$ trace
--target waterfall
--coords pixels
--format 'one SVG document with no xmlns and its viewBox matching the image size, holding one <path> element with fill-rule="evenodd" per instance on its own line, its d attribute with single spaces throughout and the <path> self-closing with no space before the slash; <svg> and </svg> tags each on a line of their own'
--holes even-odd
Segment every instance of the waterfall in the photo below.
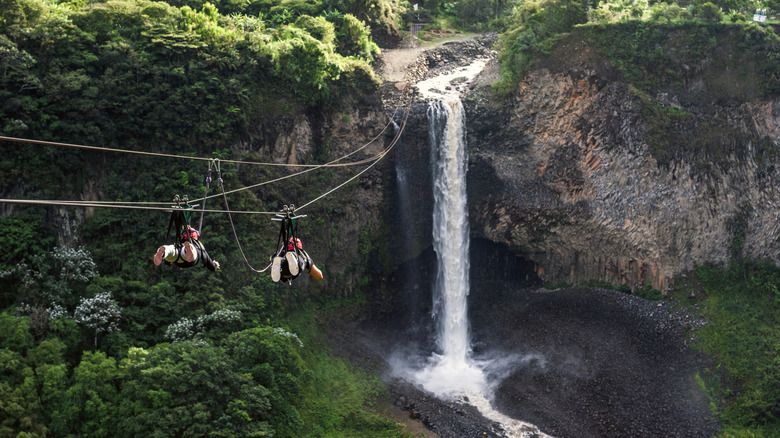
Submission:
<svg viewBox="0 0 780 438">
<path fill-rule="evenodd" d="M 467 298 L 469 291 L 469 233 L 466 197 L 466 164 L 464 116 L 460 100 L 454 100 L 446 103 L 441 101 L 431 102 L 427 111 L 429 122 L 429 138 L 432 145 L 434 193 L 433 232 L 434 249 L 437 256 L 438 268 L 434 288 L 434 317 L 438 322 L 438 342 L 444 356 L 454 363 L 465 363 L 470 352 L 467 313 Z"/>
<path fill-rule="evenodd" d="M 448 398 L 467 393 L 483 393 L 486 389 L 485 377 L 479 365 L 472 360 L 467 313 L 467 299 L 469 292 L 469 234 L 466 192 L 466 177 L 467 163 L 463 108 L 459 98 L 451 96 L 447 99 L 430 102 L 427 112 L 429 123 L 429 138 L 432 150 L 432 170 L 434 199 L 433 214 L 433 243 L 437 258 L 437 272 L 434 285 L 433 316 L 436 320 L 438 353 L 432 354 L 427 366 L 415 374 L 415 380 L 428 390 L 442 397 Z"/>
<path fill-rule="evenodd" d="M 437 258 L 437 273 L 435 278 L 433 296 L 433 314 L 436 324 L 437 351 L 421 362 L 411 357 L 397 357 L 394 361 L 395 374 L 401 376 L 443 399 L 466 401 L 477 408 L 484 416 L 500 424 L 505 436 L 517 438 L 551 438 L 532 425 L 506 416 L 492 408 L 488 374 L 494 383 L 501 373 L 502 363 L 521 361 L 519 357 L 508 357 L 478 360 L 472 357 L 469 329 L 467 299 L 469 292 L 469 233 L 466 182 L 467 161 L 466 146 L 465 113 L 459 96 L 468 87 L 470 79 L 476 76 L 485 66 L 485 61 L 477 60 L 467 67 L 459 67 L 456 71 L 417 83 L 422 96 L 430 101 L 427 111 L 429 140 L 431 147 L 434 203 L 433 210 L 433 245 Z M 406 174 L 397 168 L 399 187 L 403 188 Z M 409 193 L 400 193 L 401 199 Z"/>
</svg>

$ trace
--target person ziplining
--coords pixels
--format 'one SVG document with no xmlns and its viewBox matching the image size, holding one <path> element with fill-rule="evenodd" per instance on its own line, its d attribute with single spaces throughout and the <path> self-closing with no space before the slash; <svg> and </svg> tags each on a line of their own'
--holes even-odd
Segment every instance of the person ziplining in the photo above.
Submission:
<svg viewBox="0 0 780 438">
<path fill-rule="evenodd" d="M 288 208 L 287 204 L 283 208 L 283 214 L 277 214 L 278 218 L 272 218 L 272 220 L 281 222 L 278 246 L 279 247 L 274 256 L 271 256 L 271 276 L 273 281 L 277 282 L 281 281 L 290 284 L 292 280 L 298 277 L 304 270 L 310 273 L 311 276 L 317 280 L 323 280 L 323 273 L 314 265 L 313 261 L 307 252 L 303 250 L 301 239 L 296 236 L 297 232 L 298 220 L 306 215 L 295 216 L 295 206 L 291 204 Z"/>
<path fill-rule="evenodd" d="M 172 245 L 163 245 L 159 247 L 152 259 L 157 267 L 164 262 L 168 265 L 173 265 L 179 268 L 189 268 L 201 262 L 208 270 L 215 271 L 221 269 L 220 264 L 210 257 L 200 239 L 200 233 L 189 225 L 190 213 L 193 207 L 189 205 L 187 197 L 180 199 L 178 195 L 173 198 L 176 203 L 169 222 L 168 235 L 170 235 L 171 227 L 175 227 L 176 235 L 176 242 Z M 179 204 L 182 199 L 185 204 L 184 208 Z"/>
</svg>

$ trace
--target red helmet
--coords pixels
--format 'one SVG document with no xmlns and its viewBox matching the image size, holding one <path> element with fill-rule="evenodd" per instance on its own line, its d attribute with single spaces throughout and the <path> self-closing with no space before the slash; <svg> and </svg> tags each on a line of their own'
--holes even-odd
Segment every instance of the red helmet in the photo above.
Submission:
<svg viewBox="0 0 780 438">
<path fill-rule="evenodd" d="M 292 244 L 293 240 L 292 236 L 289 240 L 288 247 L 288 251 L 290 251 L 294 250 L 293 243 Z M 300 239 L 299 238 L 295 238 L 295 243 L 298 249 L 302 249 L 302 244 Z"/>
</svg>

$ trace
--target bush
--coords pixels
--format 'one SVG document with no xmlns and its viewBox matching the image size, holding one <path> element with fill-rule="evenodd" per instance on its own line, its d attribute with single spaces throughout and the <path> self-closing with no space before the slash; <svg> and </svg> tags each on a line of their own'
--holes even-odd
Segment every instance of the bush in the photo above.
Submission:
<svg viewBox="0 0 780 438">
<path fill-rule="evenodd" d="M 723 14 L 722 10 L 717 6 L 710 2 L 706 2 L 698 7 L 695 16 L 704 20 L 712 22 L 717 22 L 721 21 Z"/>
<path fill-rule="evenodd" d="M 329 22 L 323 17 L 314 17 L 307 15 L 302 15 L 296 19 L 294 23 L 295 26 L 308 32 L 313 37 L 319 40 L 324 44 L 329 44 L 333 43 L 336 37 L 335 32 L 335 28 L 333 24 Z"/>
<path fill-rule="evenodd" d="M 780 426 L 780 360 L 777 356 L 777 349 L 780 344 L 780 333 L 776 321 L 780 308 L 780 269 L 769 262 L 754 262 L 742 260 L 733 262 L 725 269 L 709 266 L 698 267 L 694 277 L 704 290 L 704 301 L 701 306 L 708 324 L 697 332 L 697 346 L 717 360 L 717 375 L 725 375 L 732 385 L 718 385 L 719 377 L 705 378 L 705 382 L 712 382 L 709 387 L 721 416 L 724 430 L 720 437 L 776 436 Z M 679 290 L 678 295 L 683 296 L 688 295 L 688 290 Z"/>
<path fill-rule="evenodd" d="M 503 79 L 494 84 L 494 89 L 500 93 L 504 93 L 516 85 L 522 75 L 531 67 L 533 59 L 540 54 L 548 51 L 557 37 L 562 33 L 567 32 L 576 24 L 583 23 L 587 20 L 587 15 L 582 3 L 576 0 L 542 0 L 540 1 L 527 1 L 517 8 L 513 17 L 514 24 L 511 29 L 502 35 L 499 44 L 500 51 L 499 58 L 501 64 Z"/>
<path fill-rule="evenodd" d="M 371 37 L 371 29 L 363 22 L 359 20 L 352 14 L 338 14 L 330 17 L 336 27 L 336 49 L 338 53 L 344 56 L 352 56 L 360 58 L 369 62 L 373 60 L 374 55 L 379 54 L 379 48 L 373 41 Z"/>
</svg>

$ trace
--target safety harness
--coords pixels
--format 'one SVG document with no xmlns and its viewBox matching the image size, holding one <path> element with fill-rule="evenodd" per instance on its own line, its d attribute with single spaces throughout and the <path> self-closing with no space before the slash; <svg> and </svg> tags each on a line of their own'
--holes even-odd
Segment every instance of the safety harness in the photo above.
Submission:
<svg viewBox="0 0 780 438">
<path fill-rule="evenodd" d="M 200 261 L 200 256 L 191 262 L 186 261 L 181 255 L 184 242 L 189 241 L 195 250 L 199 250 L 199 243 L 193 233 L 189 231 L 189 223 L 193 206 L 190 206 L 186 194 L 182 199 L 176 194 L 173 200 L 176 204 L 173 209 L 169 223 L 167 235 L 170 238 L 171 229 L 174 228 L 176 233 L 176 241 L 173 246 L 176 249 L 177 259 L 173 262 L 164 261 L 169 265 L 175 263 L 177 267 L 186 268 L 194 266 Z M 184 206 L 180 205 L 183 200 Z"/>
<path fill-rule="evenodd" d="M 303 257 L 301 249 L 298 245 L 300 241 L 297 236 L 298 219 L 307 215 L 295 215 L 295 205 L 291 204 L 290 206 L 284 205 L 281 214 L 277 214 L 272 220 L 280 222 L 280 230 L 278 239 L 276 256 L 280 256 L 286 252 L 294 252 L 298 261 Z M 297 276 L 291 277 L 296 279 Z"/>
</svg>

